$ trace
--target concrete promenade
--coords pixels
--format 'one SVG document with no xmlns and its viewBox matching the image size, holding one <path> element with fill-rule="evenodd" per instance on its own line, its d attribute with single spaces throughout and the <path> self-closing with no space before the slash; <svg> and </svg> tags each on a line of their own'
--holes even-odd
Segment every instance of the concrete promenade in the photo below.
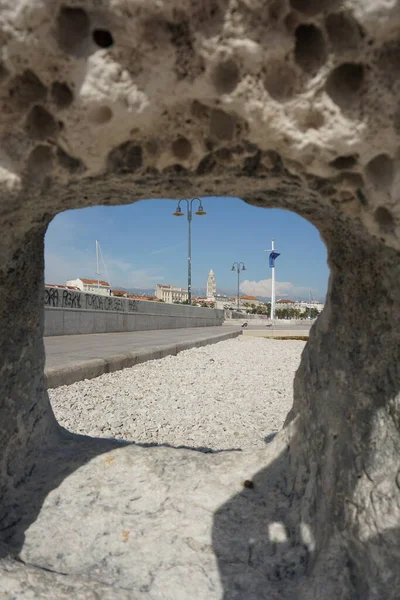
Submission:
<svg viewBox="0 0 400 600">
<path fill-rule="evenodd" d="M 174 355 L 183 350 L 215 343 L 241 335 L 242 330 L 237 327 L 225 327 L 218 326 L 203 328 L 190 328 L 99 334 L 56 336 L 44 338 L 46 354 L 46 365 L 45 372 L 47 379 L 47 388 L 54 388 L 122 369 L 150 360 L 161 358 L 168 355 Z"/>
<path fill-rule="evenodd" d="M 242 325 L 247 319 L 239 320 L 231 320 L 226 320 L 224 324 L 226 327 L 229 323 L 229 328 L 243 331 L 243 335 L 255 337 L 278 338 L 283 338 L 309 337 L 309 332 L 313 323 L 309 321 L 297 322 L 274 321 L 276 322 L 270 327 L 265 326 L 269 321 L 261 321 L 257 320 L 255 324 L 251 320 L 247 320 L 248 326 L 242 329 Z"/>
</svg>

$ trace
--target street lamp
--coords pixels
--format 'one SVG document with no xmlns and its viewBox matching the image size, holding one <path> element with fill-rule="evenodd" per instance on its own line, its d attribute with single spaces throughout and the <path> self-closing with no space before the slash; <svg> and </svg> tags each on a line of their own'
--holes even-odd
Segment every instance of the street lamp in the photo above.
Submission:
<svg viewBox="0 0 400 600">
<path fill-rule="evenodd" d="M 193 202 L 196 201 L 199 203 L 198 210 L 194 213 L 199 216 L 203 216 L 207 214 L 204 210 L 200 198 L 194 198 L 190 199 L 183 199 L 179 200 L 176 210 L 172 215 L 177 217 L 184 216 L 185 212 L 182 212 L 181 206 L 181 202 L 187 202 L 187 210 L 188 232 L 188 304 L 191 305 L 191 239 L 191 225 L 193 210 L 192 212 Z"/>
<path fill-rule="evenodd" d="M 239 310 L 240 296 L 240 271 L 242 271 L 246 270 L 245 266 L 243 262 L 234 262 L 231 270 L 237 272 L 237 280 L 238 278 L 237 285 L 237 310 Z"/>
</svg>

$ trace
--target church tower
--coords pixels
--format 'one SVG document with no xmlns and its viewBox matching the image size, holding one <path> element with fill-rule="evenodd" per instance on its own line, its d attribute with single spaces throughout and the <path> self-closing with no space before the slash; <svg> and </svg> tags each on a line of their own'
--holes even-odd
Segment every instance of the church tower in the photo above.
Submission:
<svg viewBox="0 0 400 600">
<path fill-rule="evenodd" d="M 208 276 L 207 285 L 207 300 L 211 300 L 214 301 L 216 296 L 216 281 L 214 273 L 212 269 L 211 269 Z"/>
</svg>

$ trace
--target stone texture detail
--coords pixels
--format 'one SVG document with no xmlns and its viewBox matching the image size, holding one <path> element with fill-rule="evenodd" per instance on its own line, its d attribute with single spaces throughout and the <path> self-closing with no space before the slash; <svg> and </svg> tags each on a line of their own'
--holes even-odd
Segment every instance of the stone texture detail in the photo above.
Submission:
<svg viewBox="0 0 400 600">
<path fill-rule="evenodd" d="M 138 0 L 2 1 L 0 83 L 0 318 L 0 364 L 1 398 L 0 441 L 1 553 L 15 558 L 4 560 L 1 584 L 6 596 L 23 598 L 33 594 L 62 598 L 75 589 L 77 597 L 170 597 L 225 598 L 396 600 L 399 587 L 399 535 L 400 245 L 399 152 L 400 142 L 398 0 L 176 0 L 154 2 Z M 57 425 L 49 404 L 43 378 L 43 236 L 52 217 L 62 210 L 100 204 L 120 204 L 150 197 L 187 197 L 201 194 L 239 196 L 253 205 L 291 209 L 315 224 L 327 246 L 331 274 L 326 308 L 312 331 L 295 382 L 295 398 L 282 444 L 274 440 L 254 464 L 256 496 L 249 502 L 250 489 L 219 494 L 220 480 L 254 458 L 226 453 L 213 457 L 172 449 L 117 449 L 122 457 L 114 480 L 98 467 L 111 444 L 70 435 Z M 91 562 L 80 561 L 87 501 L 85 487 L 102 490 L 93 494 L 93 515 L 112 510 L 111 496 L 116 496 L 114 526 L 132 518 L 137 482 L 126 484 L 134 471 L 148 503 L 162 496 L 169 507 L 179 489 L 183 517 L 177 518 L 178 504 L 155 519 L 149 509 L 141 522 L 131 522 L 138 540 L 153 528 L 172 541 L 198 525 L 202 533 L 194 543 L 193 576 L 188 582 L 182 545 L 166 544 L 166 564 L 158 563 L 155 592 L 138 591 L 137 581 L 151 581 L 151 566 L 161 552 L 159 538 L 140 549 L 140 573 L 119 586 L 117 579 L 119 544 L 110 560 L 97 562 L 94 536 Z M 47 524 L 56 532 L 52 509 L 59 504 L 60 518 L 57 527 L 69 552 L 57 559 Z M 204 513 L 213 510 L 212 541 L 205 542 Z M 211 486 L 191 487 L 209 467 Z M 39 542 L 45 534 L 49 538 L 48 555 Z M 172 555 L 180 569 L 167 569 Z M 68 541 L 72 526 L 76 532 L 75 543 Z M 106 530 L 93 518 L 99 536 Z"/>
</svg>

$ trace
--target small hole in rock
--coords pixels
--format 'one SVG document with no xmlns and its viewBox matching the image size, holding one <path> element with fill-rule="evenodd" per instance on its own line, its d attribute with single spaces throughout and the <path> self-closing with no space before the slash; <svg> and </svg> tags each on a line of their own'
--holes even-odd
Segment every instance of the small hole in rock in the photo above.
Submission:
<svg viewBox="0 0 400 600">
<path fill-rule="evenodd" d="M 234 134 L 235 125 L 235 121 L 233 117 L 222 111 L 218 109 L 214 109 L 211 113 L 210 120 L 210 135 L 218 139 L 231 140 Z"/>
<path fill-rule="evenodd" d="M 331 166 L 337 169 L 350 169 L 354 167 L 357 163 L 358 157 L 357 155 L 348 155 L 346 156 L 340 156 L 330 162 L 330 166 Z"/>
<path fill-rule="evenodd" d="M 321 31 L 313 25 L 300 25 L 296 30 L 295 34 L 296 38 L 295 53 L 295 59 L 297 64 L 305 71 L 311 73 L 315 73 L 322 65 L 326 60 L 327 55 L 325 42 Z"/>
<path fill-rule="evenodd" d="M 290 12 L 285 18 L 284 23 L 287 30 L 290 34 L 293 34 L 295 30 L 299 23 L 299 19 L 297 14 L 294 12 Z"/>
<path fill-rule="evenodd" d="M 236 87 L 238 85 L 240 73 L 239 74 L 239 69 L 236 63 L 233 59 L 229 59 L 216 66 L 213 73 L 212 78 L 214 84 L 217 90 L 221 94 L 228 94 L 232 92 Z"/>
<path fill-rule="evenodd" d="M 244 487 L 248 489 L 253 489 L 254 487 L 254 482 L 251 480 L 245 480 L 243 483 L 243 487 Z"/>
<path fill-rule="evenodd" d="M 182 160 L 186 159 L 190 154 L 192 150 L 191 142 L 184 137 L 180 137 L 172 143 L 172 151 L 176 157 Z"/>
<path fill-rule="evenodd" d="M 362 64 L 350 63 L 344 63 L 331 72 L 326 83 L 326 92 L 335 103 L 340 107 L 345 109 L 350 105 L 355 103 L 360 98 L 360 92 L 364 79 L 364 67 Z"/>
<path fill-rule="evenodd" d="M 51 168 L 53 159 L 53 154 L 52 150 L 50 146 L 44 145 L 39 145 L 33 149 L 29 156 L 27 165 L 28 169 L 32 169 L 36 170 L 38 169 L 47 171 Z"/>
<path fill-rule="evenodd" d="M 72 103 L 73 99 L 73 94 L 67 84 L 58 82 L 53 82 L 51 89 L 51 96 L 53 101 L 56 105 L 60 109 L 68 107 Z"/>
<path fill-rule="evenodd" d="M 39 105 L 35 105 L 32 109 L 27 118 L 26 127 L 28 134 L 35 139 L 44 139 L 57 136 L 58 131 L 58 127 L 52 115 L 43 107 Z"/>
<path fill-rule="evenodd" d="M 319 129 L 324 125 L 325 121 L 323 114 L 315 110 L 311 110 L 306 116 L 304 120 L 303 127 L 304 130 L 313 129 Z"/>
<path fill-rule="evenodd" d="M 94 41 L 98 46 L 103 48 L 107 48 L 113 45 L 114 41 L 112 35 L 108 30 L 102 29 L 95 29 L 93 32 L 92 36 Z"/>
<path fill-rule="evenodd" d="M 152 139 L 147 142 L 145 147 L 147 152 L 152 155 L 156 155 L 158 151 L 158 144 L 157 140 L 153 139 Z"/>
<path fill-rule="evenodd" d="M 46 98 L 47 93 L 47 89 L 33 71 L 27 70 L 21 75 L 19 75 L 14 78 L 10 85 L 10 89 L 9 94 L 13 99 L 19 108 L 26 108 L 32 103 L 42 101 Z"/>
<path fill-rule="evenodd" d="M 352 190 L 363 187 L 364 183 L 363 176 L 359 173 L 345 171 L 338 175 L 336 181 L 344 188 Z"/>
<path fill-rule="evenodd" d="M 381 206 L 377 208 L 374 214 L 374 217 L 380 228 L 383 233 L 393 233 L 395 229 L 395 223 L 394 219 L 392 215 L 386 207 Z"/>
<path fill-rule="evenodd" d="M 112 110 L 107 106 L 101 106 L 92 110 L 89 116 L 89 119 L 92 123 L 100 125 L 108 122 L 112 119 L 113 115 Z"/>
<path fill-rule="evenodd" d="M 210 109 L 196 100 L 194 100 L 191 106 L 191 111 L 192 115 L 199 119 L 208 117 L 208 116 Z"/>
<path fill-rule="evenodd" d="M 1 61 L 0 64 L 0 82 L 2 82 L 9 74 L 8 70 L 7 69 Z"/>
<path fill-rule="evenodd" d="M 373 158 L 365 167 L 365 172 L 368 179 L 375 187 L 382 189 L 387 189 L 391 187 L 394 176 L 393 160 L 386 154 L 380 154 Z"/>
<path fill-rule="evenodd" d="M 264 86 L 269 95 L 275 100 L 279 101 L 283 101 L 292 97 L 295 93 L 296 81 L 296 72 L 291 66 L 281 63 L 273 65 L 268 65 L 268 69 L 264 79 Z"/>
<path fill-rule="evenodd" d="M 87 44 L 90 30 L 90 23 L 88 15 L 83 9 L 77 8 L 63 7 L 59 14 L 57 22 L 57 35 L 59 46 L 65 51 L 77 55 L 79 55 L 83 53 Z"/>
<path fill-rule="evenodd" d="M 325 25 L 329 40 L 334 50 L 338 52 L 353 48 L 356 48 L 360 40 L 360 30 L 357 23 L 344 13 L 336 13 L 326 16 Z"/>
<path fill-rule="evenodd" d="M 82 161 L 78 158 L 73 157 L 68 154 L 61 148 L 57 148 L 57 158 L 60 165 L 62 167 L 72 174 L 76 174 L 84 171 L 85 167 Z"/>
<path fill-rule="evenodd" d="M 137 171 L 142 165 L 143 160 L 142 155 L 142 147 L 130 141 L 127 141 L 112 150 L 108 156 L 107 163 L 108 171 L 122 174 Z"/>
</svg>

